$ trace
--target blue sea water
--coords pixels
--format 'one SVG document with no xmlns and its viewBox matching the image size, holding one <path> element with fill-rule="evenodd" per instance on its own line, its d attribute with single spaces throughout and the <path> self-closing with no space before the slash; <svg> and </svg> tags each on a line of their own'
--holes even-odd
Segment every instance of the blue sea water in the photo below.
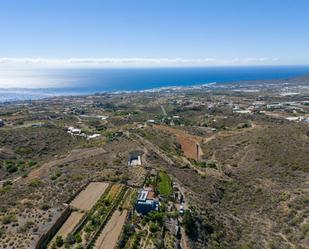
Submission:
<svg viewBox="0 0 309 249">
<path fill-rule="evenodd" d="M 26 90 L 14 89 L 15 92 L 11 99 L 17 99 L 38 98 L 53 95 L 64 95 L 89 94 L 102 92 L 123 91 L 134 91 L 173 86 L 188 86 L 216 82 L 223 83 L 247 80 L 266 80 L 284 78 L 289 78 L 309 74 L 309 66 L 262 66 L 257 67 L 215 67 L 193 68 L 139 68 L 105 69 L 54 69 L 33 71 L 32 73 L 27 72 L 27 77 L 22 77 L 22 75 L 17 79 L 20 81 L 25 80 L 26 85 L 31 88 L 32 82 L 40 82 L 41 85 L 47 85 L 52 88 Z M 10 100 L 9 94 L 0 92 L 0 101 Z"/>
<path fill-rule="evenodd" d="M 196 68 L 164 68 L 122 69 L 81 69 L 59 70 L 52 72 L 68 84 L 73 84 L 73 88 L 77 91 L 86 92 L 123 91 L 135 91 L 149 89 L 172 86 L 186 86 L 216 82 L 230 82 L 246 80 L 263 80 L 283 78 L 289 78 L 309 73 L 309 66 L 289 67 L 218 67 Z"/>
</svg>

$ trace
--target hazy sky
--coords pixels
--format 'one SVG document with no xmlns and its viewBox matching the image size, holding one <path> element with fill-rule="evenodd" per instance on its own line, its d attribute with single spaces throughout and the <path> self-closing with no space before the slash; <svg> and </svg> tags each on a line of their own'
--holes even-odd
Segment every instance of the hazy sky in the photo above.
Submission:
<svg viewBox="0 0 309 249">
<path fill-rule="evenodd" d="M 156 0 L 151 1 L 145 0 L 109 0 L 8 0 L 0 2 L 0 62 L 2 66 L 26 64 L 61 66 L 74 65 L 94 66 L 153 65 L 209 65 L 300 64 L 309 64 L 309 0 Z"/>
</svg>

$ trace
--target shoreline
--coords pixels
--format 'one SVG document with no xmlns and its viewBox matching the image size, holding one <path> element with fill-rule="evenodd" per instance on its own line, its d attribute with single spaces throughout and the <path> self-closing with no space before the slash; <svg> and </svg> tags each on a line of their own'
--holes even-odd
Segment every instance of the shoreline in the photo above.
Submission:
<svg viewBox="0 0 309 249">
<path fill-rule="evenodd" d="M 184 85 L 164 86 L 146 89 L 134 90 L 125 90 L 103 91 L 88 91 L 90 92 L 79 90 L 81 91 L 73 91 L 74 88 L 0 88 L 0 104 L 7 104 L 20 102 L 27 101 L 33 101 L 43 99 L 55 98 L 60 97 L 73 97 L 90 96 L 108 94 L 115 95 L 120 94 L 124 94 L 153 93 L 183 91 L 213 89 L 231 89 L 237 87 L 245 87 L 262 85 L 275 83 L 278 84 L 286 84 L 293 83 L 290 81 L 294 81 L 294 83 L 299 83 L 300 80 L 304 80 L 309 83 L 309 74 L 303 74 L 295 77 L 288 78 L 266 79 L 244 80 L 238 80 L 227 82 L 218 82 L 200 83 L 189 85 Z"/>
</svg>

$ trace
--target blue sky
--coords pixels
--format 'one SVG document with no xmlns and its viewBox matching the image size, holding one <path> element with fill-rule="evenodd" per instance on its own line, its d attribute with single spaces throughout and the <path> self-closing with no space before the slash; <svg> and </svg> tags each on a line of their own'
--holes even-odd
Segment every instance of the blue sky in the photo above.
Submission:
<svg viewBox="0 0 309 249">
<path fill-rule="evenodd" d="M 194 0 L 190 1 L 174 0 L 157 0 L 153 1 L 139 0 L 109 0 L 8 0 L 0 2 L 0 61 L 3 65 L 8 64 L 45 64 L 54 66 L 59 65 L 110 65 L 114 66 L 123 65 L 247 65 L 272 64 L 276 65 L 291 64 L 309 64 L 309 0 Z"/>
</svg>

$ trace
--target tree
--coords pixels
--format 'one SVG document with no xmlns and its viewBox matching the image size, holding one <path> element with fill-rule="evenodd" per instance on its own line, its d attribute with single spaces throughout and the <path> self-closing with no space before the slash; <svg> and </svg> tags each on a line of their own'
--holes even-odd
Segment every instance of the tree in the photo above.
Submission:
<svg viewBox="0 0 309 249">
<path fill-rule="evenodd" d="M 190 211 L 189 210 L 185 210 L 184 216 L 183 218 L 183 222 L 185 229 L 186 232 L 190 238 L 196 238 L 197 236 L 197 227 Z"/>
<path fill-rule="evenodd" d="M 77 243 L 81 243 L 82 241 L 82 239 L 79 233 L 75 235 L 75 240 Z"/>
</svg>

